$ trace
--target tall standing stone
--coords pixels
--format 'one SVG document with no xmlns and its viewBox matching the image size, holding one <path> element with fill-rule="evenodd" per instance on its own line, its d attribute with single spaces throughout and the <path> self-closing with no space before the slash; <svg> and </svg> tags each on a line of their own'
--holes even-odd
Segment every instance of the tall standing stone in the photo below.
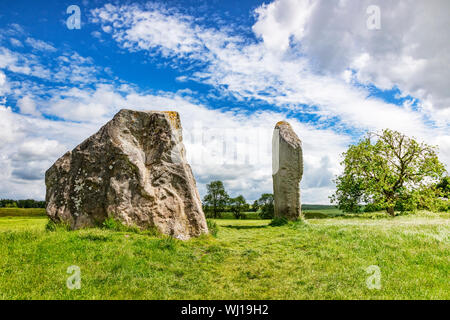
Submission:
<svg viewBox="0 0 450 320">
<path fill-rule="evenodd" d="M 163 233 L 181 239 L 188 239 L 208 232 L 207 226 L 195 180 L 190 167 L 186 161 L 179 116 L 177 112 L 170 112 L 121 110 L 95 134 L 61 157 L 46 173 L 46 213 L 54 222 L 62 222 L 74 229 L 99 225 L 109 216 L 125 224 L 146 228 L 154 227 Z"/>
<path fill-rule="evenodd" d="M 276 124 L 273 135 L 272 146 L 272 159 L 273 179 L 274 201 L 274 211 L 275 217 L 283 217 L 289 220 L 295 220 L 301 218 L 301 212 L 300 189 L 299 185 L 303 174 L 303 166 L 302 145 L 301 141 L 295 133 L 289 123 L 282 121 Z"/>
</svg>

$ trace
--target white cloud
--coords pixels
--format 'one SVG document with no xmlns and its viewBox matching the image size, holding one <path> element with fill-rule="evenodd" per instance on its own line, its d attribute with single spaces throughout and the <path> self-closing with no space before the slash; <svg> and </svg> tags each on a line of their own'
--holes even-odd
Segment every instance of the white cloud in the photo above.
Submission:
<svg viewBox="0 0 450 320">
<path fill-rule="evenodd" d="M 10 91 L 10 86 L 7 80 L 5 73 L 0 70 L 0 97 L 5 95 L 6 93 Z M 2 103 L 0 100 L 0 104 Z"/>
<path fill-rule="evenodd" d="M 95 31 L 91 32 L 91 35 L 96 38 L 99 39 L 101 39 L 101 33 L 98 31 Z"/>
<path fill-rule="evenodd" d="M 23 44 L 19 40 L 14 38 L 10 38 L 10 40 L 11 44 L 17 47 L 23 47 Z"/>
<path fill-rule="evenodd" d="M 294 44 L 294 48 L 311 59 L 318 72 L 338 74 L 349 68 L 355 69 L 357 78 L 360 82 L 373 84 L 383 89 L 390 89 L 397 85 L 404 94 L 410 94 L 426 102 L 430 102 L 437 109 L 450 108 L 450 92 L 447 87 L 450 80 L 450 69 L 442 66 L 450 66 L 450 42 L 446 30 L 450 30 L 450 20 L 447 15 L 450 10 L 450 2 L 445 0 L 417 1 L 403 0 L 399 1 L 381 0 L 342 1 L 310 0 L 276 0 L 275 2 L 257 9 L 258 20 L 254 27 L 255 32 L 263 38 L 266 44 L 283 42 L 282 49 L 286 49 L 286 43 L 290 40 Z M 365 26 L 369 15 L 365 12 L 369 5 L 378 5 L 381 13 L 381 30 L 370 30 Z"/>
<path fill-rule="evenodd" d="M 187 155 L 196 177 L 201 194 L 205 194 L 205 185 L 215 179 L 222 179 L 231 195 L 243 194 L 248 200 L 254 200 L 264 192 L 272 192 L 271 167 L 271 138 L 274 122 L 287 118 L 285 114 L 268 111 L 257 112 L 249 116 L 236 111 L 213 110 L 188 98 L 171 93 L 159 93 L 155 95 L 140 93 L 127 86 L 117 87 L 100 85 L 95 89 L 73 89 L 41 101 L 42 111 L 60 117 L 82 122 L 59 122 L 12 113 L 10 109 L 4 109 L 10 117 L 3 117 L 2 128 L 15 128 L 16 132 L 7 137 L 9 143 L 0 148 L 4 156 L 4 167 L 9 169 L 3 173 L 4 186 L 0 188 L 0 193 L 5 194 L 6 190 L 17 190 L 14 198 L 29 197 L 31 187 L 41 199 L 44 194 L 43 173 L 54 161 L 66 151 L 70 150 L 96 131 L 121 108 L 127 108 L 139 110 L 174 110 L 180 112 Z M 320 199 L 313 195 L 303 197 L 306 201 L 325 202 L 332 189 L 331 181 L 326 182 L 330 173 L 338 171 L 338 156 L 349 142 L 348 138 L 335 133 L 329 129 L 318 129 L 294 119 L 288 119 L 304 142 L 305 166 L 315 172 L 312 176 L 305 174 L 304 179 L 305 185 L 319 188 L 322 196 Z M 325 163 L 329 166 L 326 170 L 321 170 Z M 25 185 L 31 186 L 20 189 Z"/>
<path fill-rule="evenodd" d="M 339 155 L 359 132 L 389 127 L 441 146 L 442 161 L 450 164 L 450 137 L 448 133 L 449 110 L 435 101 L 445 101 L 447 92 L 435 86 L 437 79 L 448 82 L 448 73 L 433 68 L 449 57 L 440 49 L 447 44 L 436 42 L 436 57 L 430 57 L 431 50 L 420 49 L 423 37 L 413 38 L 410 30 L 413 24 L 397 11 L 406 4 L 405 10 L 421 21 L 416 15 L 419 9 L 427 13 L 425 1 L 412 11 L 407 2 L 386 3 L 382 1 L 382 30 L 374 35 L 365 30 L 365 2 L 354 4 L 344 0 L 331 4 L 323 1 L 278 0 L 255 9 L 257 21 L 252 28 L 259 41 L 244 39 L 229 28 L 219 29 L 203 26 L 193 17 L 154 4 L 125 6 L 108 5 L 93 11 L 94 21 L 99 22 L 103 31 L 110 34 L 121 47 L 132 52 L 140 50 L 172 60 L 176 68 L 186 71 L 177 80 L 182 81 L 194 80 L 209 84 L 225 95 L 230 94 L 242 100 L 259 100 L 284 108 L 290 114 L 310 114 L 316 119 L 308 124 L 289 117 L 283 112 L 255 110 L 249 114 L 238 111 L 213 110 L 195 100 L 189 91 L 145 93 L 129 85 L 98 84 L 92 88 L 81 87 L 99 77 L 100 71 L 91 59 L 74 54 L 62 55 L 53 62 L 60 72 L 44 74 L 38 71 L 46 70 L 35 56 L 20 54 L 0 47 L 0 68 L 13 72 L 50 78 L 63 83 L 76 83 L 79 87 L 53 87 L 39 101 L 39 112 L 67 120 L 63 122 L 16 114 L 6 107 L 0 106 L 0 162 L 3 169 L 0 176 L 6 183 L 0 187 L 0 195 L 16 193 L 14 197 L 44 195 L 43 172 L 65 150 L 69 150 L 93 133 L 121 108 L 144 110 L 175 110 L 181 114 L 186 147 L 201 193 L 205 192 L 205 184 L 215 178 L 223 180 L 232 195 L 243 194 L 252 201 L 261 194 L 272 190 L 270 144 L 273 127 L 276 121 L 287 118 L 303 141 L 305 165 L 302 194 L 303 202 L 325 203 L 333 188 L 330 177 L 339 172 Z M 383 89 L 397 84 L 403 95 L 410 94 L 421 100 L 416 108 L 410 100 L 399 106 L 371 97 L 368 89 L 356 82 L 373 83 Z M 391 29 L 388 23 L 397 15 L 404 18 L 398 24 L 400 31 Z M 0 70 L 0 89 L 11 85 Z M 399 36 L 409 34 L 411 49 Z M 23 109 L 32 109 L 28 101 L 22 101 Z M 261 156 L 252 162 L 250 157 L 256 154 Z M 428 35 L 435 29 L 427 25 Z M 359 23 L 363 25 L 363 31 L 357 28 Z M 22 87 L 20 98 L 25 94 Z"/>
<path fill-rule="evenodd" d="M 0 148 L 4 146 L 9 143 L 16 141 L 21 138 L 21 134 L 19 129 L 20 125 L 16 125 L 14 122 L 14 114 L 11 109 L 11 108 L 0 105 Z"/>
<path fill-rule="evenodd" d="M 194 24 L 195 20 L 193 17 L 181 14 L 174 10 L 170 10 L 158 4 L 148 3 L 144 6 L 134 5 L 115 6 L 108 4 L 103 7 L 92 10 L 93 22 L 101 23 L 103 32 L 112 33 L 112 37 L 123 47 L 131 51 L 146 50 L 159 53 L 164 57 L 175 57 L 184 59 L 188 58 L 201 61 L 211 61 L 214 54 L 220 54 L 220 50 L 229 47 L 235 47 L 236 43 L 243 42 L 243 38 L 212 29 L 203 28 Z"/>
<path fill-rule="evenodd" d="M 166 57 L 173 57 L 178 63 L 185 58 L 203 63 L 204 68 L 191 75 L 191 79 L 207 83 L 231 93 L 240 98 L 261 99 L 273 104 L 298 108 L 302 105 L 316 106 L 323 117 L 339 117 L 345 124 L 362 128 L 381 128 L 391 124 L 404 123 L 403 119 L 413 119 L 406 127 L 422 127 L 426 116 L 446 126 L 445 113 L 434 116 L 438 112 L 428 104 L 421 105 L 421 113 L 397 107 L 375 99 L 366 99 L 370 92 L 362 87 L 356 87 L 349 80 L 349 67 L 357 70 L 356 79 L 366 83 L 364 68 L 370 67 L 383 73 L 384 67 L 367 62 L 372 56 L 368 53 L 346 56 L 348 47 L 360 48 L 358 41 L 371 42 L 373 38 L 365 26 L 365 9 L 358 16 L 357 11 L 365 8 L 363 3 L 350 8 L 350 2 L 343 1 L 327 6 L 321 1 L 297 0 L 278 0 L 255 10 L 258 19 L 253 28 L 254 32 L 264 40 L 259 43 L 249 43 L 227 32 L 196 25 L 193 18 L 156 6 L 143 8 L 139 6 L 117 6 L 109 5 L 93 11 L 96 21 L 111 28 L 113 37 L 121 46 L 131 51 L 144 50 L 152 54 L 158 53 Z M 423 61 L 415 60 L 408 56 L 392 57 L 392 72 L 407 79 L 423 68 Z M 379 79 L 390 79 L 389 84 L 371 79 L 382 88 L 388 88 L 397 83 L 394 76 L 387 75 Z M 450 76 L 443 72 L 439 75 L 439 85 L 444 88 Z M 352 30 L 359 22 L 364 28 L 356 28 L 357 37 L 351 38 Z M 334 14 L 342 19 L 337 27 L 333 24 Z M 380 115 L 391 110 L 393 115 L 387 118 Z M 379 59 L 380 63 L 387 61 L 388 53 Z M 416 92 L 419 99 L 425 97 L 418 92 L 426 92 L 422 89 Z M 322 26 L 317 20 L 323 18 L 326 23 Z M 379 46 L 373 45 L 374 50 L 384 51 Z M 320 47 L 336 43 L 336 47 Z M 346 38 L 351 44 L 342 43 Z M 440 60 L 440 66 L 447 65 Z M 166 30 L 174 31 L 168 35 Z M 320 72 L 315 68 L 320 65 Z M 352 107 L 345 106 L 350 102 Z M 395 50 L 394 44 L 389 45 Z M 186 80 L 185 74 L 181 79 Z M 406 90 L 405 94 L 412 93 Z"/>
<path fill-rule="evenodd" d="M 433 89 L 420 80 L 429 77 L 436 79 L 437 86 L 444 88 L 450 77 L 446 71 L 423 75 L 424 65 L 429 66 L 430 59 L 421 59 L 404 53 L 403 48 L 397 56 L 395 50 L 407 45 L 401 39 L 405 33 L 411 38 L 410 45 L 418 50 L 428 42 L 413 38 L 410 30 L 414 21 L 407 20 L 407 15 L 398 11 L 402 8 L 409 10 L 413 3 L 406 1 L 389 2 L 381 0 L 382 16 L 382 31 L 368 30 L 366 26 L 368 0 L 355 3 L 347 1 L 330 2 L 317 0 L 277 0 L 254 10 L 258 19 L 252 29 L 263 41 L 258 42 L 244 41 L 227 30 L 218 30 L 197 24 L 194 18 L 156 6 L 107 6 L 93 11 L 96 21 L 111 28 L 112 37 L 123 47 L 131 51 L 140 50 L 173 58 L 179 65 L 185 59 L 201 62 L 200 69 L 187 78 L 210 84 L 218 89 L 242 99 L 258 99 L 268 103 L 319 116 L 318 126 L 334 123 L 335 130 L 346 128 L 353 131 L 378 130 L 388 127 L 433 143 L 448 131 L 449 115 L 448 109 L 441 111 L 426 97 Z M 410 101 L 398 106 L 370 96 L 369 88 L 355 84 L 356 81 L 378 85 L 383 89 L 398 85 L 403 95 L 412 94 L 421 99 L 417 108 L 413 108 Z M 421 32 L 430 36 L 439 35 L 437 45 L 440 58 L 434 62 L 441 67 L 445 65 L 449 50 L 444 50 L 449 43 L 443 33 L 436 29 L 437 24 L 433 23 Z M 428 14 L 437 10 L 439 2 L 422 2 L 413 9 L 414 17 L 422 10 Z M 175 29 L 174 36 L 162 37 L 163 30 L 168 30 L 172 25 L 183 26 Z M 444 10 L 436 16 L 441 25 L 446 25 L 445 15 Z M 376 79 L 370 75 L 369 68 L 381 75 Z M 448 90 L 440 90 L 441 94 L 447 95 Z M 408 82 L 408 86 L 401 85 L 403 80 Z M 369 59 L 377 59 L 374 65 Z M 450 159 L 443 158 L 448 163 Z M 399 22 L 396 17 L 403 19 Z"/>
<path fill-rule="evenodd" d="M 297 40 L 303 38 L 308 19 L 317 2 L 309 0 L 303 1 L 290 0 L 276 1 L 269 4 L 264 4 L 256 9 L 257 20 L 252 29 L 256 35 L 262 38 L 265 45 L 269 48 L 275 51 L 285 51 L 290 47 L 291 37 L 293 37 Z"/>
<path fill-rule="evenodd" d="M 40 64 L 35 56 L 27 54 L 21 54 L 17 52 L 12 51 L 6 48 L 0 47 L 0 69 L 4 69 L 12 72 L 45 79 L 49 79 L 51 76 L 51 72 Z"/>
<path fill-rule="evenodd" d="M 34 49 L 40 51 L 45 51 L 54 52 L 58 50 L 52 45 L 44 41 L 28 37 L 25 41 L 26 43 Z"/>
<path fill-rule="evenodd" d="M 100 69 L 94 63 L 93 59 L 89 57 L 84 57 L 75 52 L 70 52 L 60 56 L 54 60 L 58 63 L 54 68 L 58 71 L 53 73 L 52 80 L 58 82 L 70 82 L 76 84 L 80 83 L 83 84 L 89 84 L 99 82 L 101 82 L 100 73 L 101 75 Z"/>
<path fill-rule="evenodd" d="M 89 57 L 84 57 L 73 51 L 65 51 L 60 55 L 51 59 L 50 62 L 43 60 L 41 55 L 37 56 L 33 54 L 14 51 L 4 47 L 0 47 L 0 68 L 15 73 L 40 78 L 49 81 L 61 83 L 84 84 L 89 84 L 103 81 L 104 72 L 98 67 L 94 63 L 93 59 Z"/>
<path fill-rule="evenodd" d="M 0 178 L 2 182 L 0 186 L 0 197 L 17 199 L 26 198 L 44 199 L 45 193 L 44 174 L 51 164 L 66 151 L 76 146 L 84 138 L 98 130 L 98 126 L 89 124 L 68 123 L 27 116 L 15 113 L 8 107 L 0 106 L 0 168 Z"/>
<path fill-rule="evenodd" d="M 29 96 L 25 96 L 17 101 L 17 105 L 20 109 L 21 113 L 31 115 L 39 116 L 40 114 L 36 109 L 36 105 L 33 99 Z"/>
</svg>

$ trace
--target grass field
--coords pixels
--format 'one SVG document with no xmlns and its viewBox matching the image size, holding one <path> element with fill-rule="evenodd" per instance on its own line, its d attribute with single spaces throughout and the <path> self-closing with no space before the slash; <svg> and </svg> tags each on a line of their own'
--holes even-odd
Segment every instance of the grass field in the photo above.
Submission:
<svg viewBox="0 0 450 320">
<path fill-rule="evenodd" d="M 268 226 L 268 220 L 217 220 L 219 231 L 216 238 L 209 236 L 184 242 L 164 237 L 157 237 L 131 232 L 119 232 L 106 229 L 92 229 L 73 231 L 46 231 L 47 218 L 43 217 L 8 216 L 0 218 L 0 299 L 450 299 L 450 274 L 449 249 L 450 214 L 434 214 L 423 212 L 415 215 L 387 218 L 385 214 L 371 214 L 307 220 L 303 223 L 292 223 L 278 227 Z M 67 267 L 77 265 L 81 271 L 81 289 L 70 290 L 66 287 Z M 378 266 L 381 273 L 381 290 L 369 289 L 365 281 L 370 275 L 365 270 L 372 265 Z"/>
<path fill-rule="evenodd" d="M 302 207 L 302 213 L 306 219 L 321 218 L 326 218 L 338 216 L 345 214 L 340 210 L 331 206 L 306 205 Z M 259 212 L 243 212 L 244 219 L 256 220 L 260 219 Z M 234 216 L 232 212 L 222 212 L 220 219 L 234 219 Z"/>
<path fill-rule="evenodd" d="M 37 217 L 42 216 L 40 217 L 45 217 L 46 215 L 45 209 L 41 208 L 32 208 L 28 209 L 16 208 L 0 208 L 0 217 Z"/>
</svg>

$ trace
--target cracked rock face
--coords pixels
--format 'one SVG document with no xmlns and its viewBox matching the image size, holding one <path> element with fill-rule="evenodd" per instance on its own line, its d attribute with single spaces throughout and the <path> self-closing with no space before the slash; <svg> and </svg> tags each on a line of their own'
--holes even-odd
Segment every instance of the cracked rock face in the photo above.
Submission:
<svg viewBox="0 0 450 320">
<path fill-rule="evenodd" d="M 303 166 L 302 145 L 301 141 L 295 133 L 289 123 L 282 121 L 276 124 L 273 135 L 272 146 L 272 158 L 274 201 L 274 213 L 275 217 L 283 217 L 289 220 L 298 220 L 301 216 L 301 212 L 300 189 L 299 185 L 303 174 Z"/>
<path fill-rule="evenodd" d="M 184 240 L 209 232 L 207 226 L 195 180 L 190 167 L 186 161 L 179 116 L 177 112 L 142 111 L 121 110 L 95 134 L 61 157 L 46 173 L 46 213 L 53 221 L 66 223 L 73 229 L 99 225 L 109 216 L 127 225 L 148 228 L 156 227 L 160 232 Z"/>
</svg>

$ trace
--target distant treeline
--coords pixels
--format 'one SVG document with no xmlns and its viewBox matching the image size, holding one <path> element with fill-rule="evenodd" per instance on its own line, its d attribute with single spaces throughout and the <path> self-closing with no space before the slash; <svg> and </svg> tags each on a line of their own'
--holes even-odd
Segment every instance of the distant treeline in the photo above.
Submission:
<svg viewBox="0 0 450 320">
<path fill-rule="evenodd" d="M 7 199 L 3 199 L 1 200 L 0 201 L 0 208 L 4 207 L 8 208 L 45 208 L 45 201 L 37 201 L 32 199 L 18 200 Z"/>
</svg>

